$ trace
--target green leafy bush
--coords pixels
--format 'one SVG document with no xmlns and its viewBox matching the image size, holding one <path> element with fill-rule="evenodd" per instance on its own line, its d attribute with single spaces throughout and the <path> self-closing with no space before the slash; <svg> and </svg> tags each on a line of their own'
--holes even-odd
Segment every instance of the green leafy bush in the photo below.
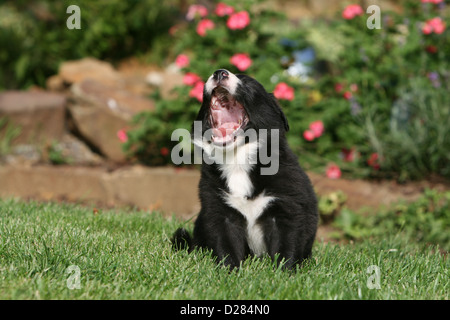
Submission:
<svg viewBox="0 0 450 320">
<path fill-rule="evenodd" d="M 115 61 L 121 58 L 145 52 L 150 49 L 155 39 L 165 36 L 176 15 L 175 0 L 161 2 L 156 0 L 134 1 L 98 1 L 78 0 L 72 1 L 66 0 L 62 1 L 40 0 L 36 1 L 14 0 L 7 0 L 0 3 L 0 46 L 2 50 L 0 57 L 0 90 L 24 88 L 33 84 L 44 86 L 48 76 L 56 73 L 60 62 L 90 56 Z M 65 12 L 70 5 L 76 5 L 80 7 L 81 29 L 67 29 L 66 22 L 71 14 Z"/>
<path fill-rule="evenodd" d="M 347 144 L 344 148 L 355 148 L 362 158 L 358 165 L 366 164 L 373 169 L 368 174 L 379 177 L 392 177 L 402 180 L 425 177 L 433 172 L 450 178 L 448 164 L 450 158 L 448 137 L 450 133 L 449 123 L 450 117 L 448 99 L 450 73 L 448 72 L 450 59 L 449 32 L 445 28 L 445 20 L 448 26 L 448 15 L 444 4 L 438 5 L 416 1 L 406 1 L 405 12 L 401 14 L 382 12 L 383 21 L 381 30 L 370 30 L 365 27 L 365 16 L 356 17 L 351 20 L 334 22 L 334 28 L 330 28 L 341 34 L 338 38 L 346 38 L 345 50 L 338 54 L 339 63 L 332 64 L 332 71 L 334 81 L 342 86 L 341 94 L 349 100 L 348 107 L 355 116 L 356 126 L 362 130 L 363 135 L 351 134 L 345 125 L 339 125 L 335 131 L 341 141 Z M 428 33 L 426 26 L 437 19 L 441 21 L 439 30 Z M 352 145 L 345 135 L 357 137 Z M 335 102 L 325 98 L 323 103 Z M 353 84 L 357 90 L 351 90 Z"/>
</svg>

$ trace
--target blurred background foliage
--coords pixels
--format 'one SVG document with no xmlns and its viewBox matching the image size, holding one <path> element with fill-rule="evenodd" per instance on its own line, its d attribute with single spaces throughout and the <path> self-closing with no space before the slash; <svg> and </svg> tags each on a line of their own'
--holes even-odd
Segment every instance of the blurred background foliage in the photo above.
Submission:
<svg viewBox="0 0 450 320">
<path fill-rule="evenodd" d="M 305 169 L 323 171 L 331 164 L 337 165 L 342 172 L 355 177 L 392 178 L 403 181 L 437 175 L 450 178 L 450 98 L 450 42 L 448 1 L 438 1 L 404 0 L 401 11 L 391 12 L 381 4 L 381 29 L 368 29 L 365 24 L 370 15 L 365 13 L 366 1 L 360 1 L 364 12 L 348 20 L 341 14 L 350 2 L 343 2 L 332 18 L 290 20 L 283 13 L 271 10 L 265 1 L 223 1 L 236 12 L 245 11 L 249 13 L 249 24 L 240 30 L 227 27 L 228 15 L 220 16 L 215 13 L 218 1 L 202 1 L 207 10 L 206 16 L 195 15 L 187 20 L 187 13 L 194 1 L 171 0 L 162 2 L 153 0 L 137 1 L 48 1 L 7 0 L 0 3 L 0 89 L 24 89 L 31 85 L 45 86 L 46 78 L 56 73 L 60 62 L 90 56 L 114 62 L 129 56 L 140 56 L 161 66 L 170 65 L 179 54 L 189 56 L 190 64 L 181 68 L 182 73 L 194 73 L 204 80 L 217 68 L 226 68 L 233 72 L 244 72 L 256 78 L 272 93 L 281 82 L 294 89 L 294 99 L 279 99 L 290 123 L 289 141 Z M 175 98 L 165 99 L 156 91 L 152 97 L 156 102 L 156 110 L 136 115 L 123 148 L 132 160 L 151 165 L 171 164 L 166 151 L 178 143 L 171 140 L 171 134 L 176 127 L 189 129 L 201 103 L 192 94 L 192 85 L 184 85 L 175 89 Z M 81 8 L 81 30 L 66 29 L 67 7 L 74 4 Z M 427 34 L 422 30 L 429 19 L 440 17 L 446 27 L 443 32 Z M 310 142 L 303 135 L 315 120 L 323 123 L 324 133 Z M 243 71 L 238 69 L 229 59 L 236 53 L 246 54 L 253 63 Z M 203 19 L 211 20 L 214 26 L 201 37 L 197 28 Z"/>
<path fill-rule="evenodd" d="M 150 50 L 157 39 L 166 35 L 167 31 L 174 22 L 179 11 L 179 1 L 171 0 L 167 1 L 147 0 L 143 1 L 135 0 L 126 1 L 114 0 L 91 1 L 87 0 L 64 0 L 60 1 L 42 0 L 31 1 L 27 0 L 1 0 L 0 5 L 0 89 L 10 89 L 25 88 L 33 84 L 44 86 L 47 78 L 57 72 L 59 64 L 64 61 L 78 59 L 89 56 L 114 62 L 125 57 L 142 54 Z M 66 27 L 66 22 L 71 14 L 65 12 L 70 5 L 78 5 L 81 9 L 81 30 L 71 30 Z"/>
</svg>

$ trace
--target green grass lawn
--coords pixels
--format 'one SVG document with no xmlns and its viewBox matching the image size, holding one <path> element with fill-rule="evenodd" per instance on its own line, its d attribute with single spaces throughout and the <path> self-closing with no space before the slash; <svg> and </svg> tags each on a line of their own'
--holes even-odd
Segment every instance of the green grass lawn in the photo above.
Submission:
<svg viewBox="0 0 450 320">
<path fill-rule="evenodd" d="M 131 210 L 101 211 L 94 215 L 93 209 L 76 205 L 0 200 L 0 299 L 450 299 L 449 271 L 450 261 L 435 248 L 414 243 L 399 235 L 387 235 L 381 240 L 368 240 L 350 244 L 327 244 L 316 242 L 313 251 L 313 257 L 296 272 L 292 273 L 274 268 L 269 258 L 247 260 L 239 270 L 231 272 L 215 264 L 207 252 L 195 252 L 189 255 L 184 251 L 172 252 L 170 241 L 171 233 L 183 223 L 175 220 L 168 220 L 160 215 Z M 376 272 L 369 266 L 376 266 L 379 271 L 378 282 Z"/>
</svg>

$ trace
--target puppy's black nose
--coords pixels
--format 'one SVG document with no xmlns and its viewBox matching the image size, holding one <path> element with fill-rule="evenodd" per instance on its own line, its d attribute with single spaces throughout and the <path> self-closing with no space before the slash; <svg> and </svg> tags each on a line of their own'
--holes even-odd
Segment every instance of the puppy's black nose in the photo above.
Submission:
<svg viewBox="0 0 450 320">
<path fill-rule="evenodd" d="M 214 80 L 219 81 L 223 80 L 228 78 L 229 74 L 229 72 L 227 70 L 223 69 L 219 69 L 214 72 L 213 75 Z"/>
</svg>

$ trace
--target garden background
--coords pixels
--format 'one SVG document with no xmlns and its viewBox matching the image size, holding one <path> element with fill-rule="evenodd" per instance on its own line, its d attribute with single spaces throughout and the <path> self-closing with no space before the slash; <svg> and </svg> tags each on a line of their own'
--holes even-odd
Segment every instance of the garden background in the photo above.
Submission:
<svg viewBox="0 0 450 320">
<path fill-rule="evenodd" d="M 288 141 L 309 175 L 318 194 L 321 217 L 318 240 L 339 242 L 376 240 L 388 235 L 401 237 L 446 255 L 450 248 L 450 108 L 449 104 L 450 76 L 450 3 L 444 0 L 358 1 L 305 0 L 217 1 L 49 1 L 5 0 L 0 3 L 0 197 L 4 199 L 0 207 L 4 235 L 15 223 L 17 208 L 30 200 L 79 203 L 95 216 L 109 209 L 141 210 L 183 220 L 194 219 L 199 207 L 196 187 L 199 177 L 198 165 L 174 165 L 170 155 L 178 142 L 171 139 L 172 132 L 179 128 L 189 129 L 200 106 L 204 82 L 215 69 L 222 68 L 251 75 L 277 97 L 289 121 Z M 67 10 L 70 5 L 79 6 L 79 24 L 76 28 L 77 11 Z M 4 262 L 14 255 L 0 255 Z M 35 210 L 42 207 L 34 202 L 30 202 Z M 2 235 L 3 249 L 9 245 Z M 448 285 L 442 295 L 448 298 Z"/>
</svg>

